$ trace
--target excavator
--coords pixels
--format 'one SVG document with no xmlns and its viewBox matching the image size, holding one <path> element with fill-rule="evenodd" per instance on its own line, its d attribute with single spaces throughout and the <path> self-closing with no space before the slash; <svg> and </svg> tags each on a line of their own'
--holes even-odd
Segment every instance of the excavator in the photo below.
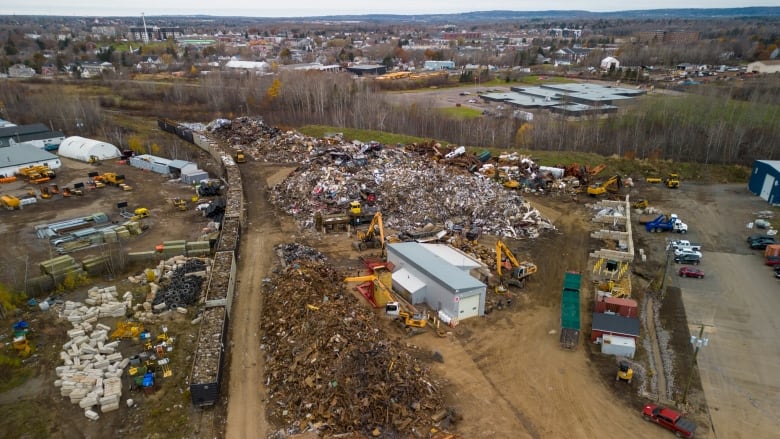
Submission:
<svg viewBox="0 0 780 439">
<path fill-rule="evenodd" d="M 392 279 L 392 272 L 384 265 L 378 264 L 369 266 L 371 273 L 363 276 L 347 277 L 343 280 L 346 283 L 361 282 L 355 289 L 376 308 L 384 307 L 387 303 L 395 301 L 391 291 Z"/>
<path fill-rule="evenodd" d="M 598 183 L 588 186 L 587 190 L 587 194 L 591 196 L 597 196 L 602 195 L 609 191 L 610 192 L 615 192 L 620 189 L 622 185 L 622 181 L 620 175 L 615 175 L 599 185 Z"/>
<path fill-rule="evenodd" d="M 624 360 L 620 360 L 618 366 L 616 377 L 616 381 L 625 381 L 630 384 L 633 378 L 633 370 L 628 362 Z"/>
<path fill-rule="evenodd" d="M 668 188 L 679 188 L 680 184 L 679 175 L 676 173 L 670 173 L 664 182 Z"/>
<path fill-rule="evenodd" d="M 422 332 L 422 331 L 427 325 L 427 317 L 425 313 L 421 313 L 417 309 L 405 302 L 388 302 L 385 306 L 385 313 L 389 316 L 393 316 L 406 332 L 408 336 L 415 335 Z"/>
<path fill-rule="evenodd" d="M 368 248 L 381 248 L 383 254 L 385 247 L 385 236 L 381 212 L 376 212 L 366 231 L 361 230 L 357 230 L 357 241 L 353 243 L 353 247 L 355 250 L 362 251 Z"/>
<path fill-rule="evenodd" d="M 527 261 L 519 262 L 503 241 L 497 240 L 495 249 L 496 253 L 496 270 L 499 280 L 499 284 L 496 288 L 496 293 L 506 293 L 506 288 L 503 283 L 503 269 L 511 269 L 511 276 L 507 283 L 512 286 L 522 287 L 529 276 L 537 272 L 537 267 L 534 263 Z M 507 259 L 506 263 L 503 259 L 505 255 Z"/>
</svg>

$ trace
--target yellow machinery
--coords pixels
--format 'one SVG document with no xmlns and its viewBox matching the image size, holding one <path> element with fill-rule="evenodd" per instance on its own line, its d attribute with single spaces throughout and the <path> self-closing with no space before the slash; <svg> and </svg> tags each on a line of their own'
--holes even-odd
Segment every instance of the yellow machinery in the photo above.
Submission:
<svg viewBox="0 0 780 439">
<path fill-rule="evenodd" d="M 118 175 L 115 173 L 104 173 L 104 174 L 94 177 L 94 181 L 100 181 L 106 184 L 116 186 L 123 184 L 125 179 L 124 175 Z"/>
<path fill-rule="evenodd" d="M 246 156 L 243 150 L 239 149 L 235 151 L 235 159 L 236 163 L 245 163 L 246 161 Z"/>
<path fill-rule="evenodd" d="M 620 175 L 616 175 L 611 177 L 603 183 L 599 184 L 595 184 L 588 186 L 587 191 L 588 195 L 593 196 L 604 195 L 607 191 L 614 192 L 620 188 L 622 184 Z"/>
<path fill-rule="evenodd" d="M 146 218 L 150 216 L 150 211 L 146 208 L 140 207 L 142 208 L 136 208 L 134 211 L 134 215 L 129 219 L 132 221 L 137 221 L 141 219 Z"/>
<path fill-rule="evenodd" d="M 181 211 L 186 211 L 187 209 L 186 201 L 182 198 L 177 197 L 172 200 L 172 202 L 173 206 L 177 209 Z"/>
<path fill-rule="evenodd" d="M 649 202 L 645 199 L 642 200 L 634 203 L 633 202 L 632 207 L 635 209 L 643 209 L 648 207 L 649 206 Z"/>
<path fill-rule="evenodd" d="M 633 377 L 633 370 L 628 362 L 622 359 L 619 363 L 617 372 L 616 377 L 616 381 L 625 381 L 631 384 Z"/>
<path fill-rule="evenodd" d="M 382 217 L 381 212 L 376 212 L 366 231 L 358 230 L 356 232 L 358 241 L 353 243 L 353 247 L 355 250 L 362 251 L 368 248 L 381 248 L 384 254 L 385 242 L 385 237 Z"/>
<path fill-rule="evenodd" d="M 519 262 L 510 250 L 501 240 L 497 240 L 495 249 L 496 253 L 496 270 L 499 280 L 499 284 L 496 288 L 496 292 L 500 293 L 507 292 L 503 284 L 503 268 L 512 269 L 510 278 L 507 283 L 513 286 L 522 287 L 529 276 L 537 272 L 537 267 L 534 263 L 527 261 Z M 505 255 L 508 262 L 503 261 Z M 507 262 L 510 266 L 506 266 Z"/>
<path fill-rule="evenodd" d="M 390 286 L 392 285 L 392 272 L 383 266 L 372 266 L 373 274 L 363 276 L 349 277 L 344 279 L 344 283 L 361 282 L 356 288 L 359 293 L 363 296 L 376 308 L 380 308 L 385 307 L 387 303 L 394 301 Z"/>
<path fill-rule="evenodd" d="M 654 176 L 652 177 L 648 177 L 646 178 L 646 182 L 652 184 L 657 184 L 662 182 L 662 179 L 659 177 Z"/>
<path fill-rule="evenodd" d="M 28 341 L 26 335 L 20 335 L 14 337 L 12 343 L 13 348 L 17 351 L 18 355 L 22 357 L 26 357 L 30 355 L 32 349 L 31 348 Z"/>
<path fill-rule="evenodd" d="M 385 311 L 386 315 L 395 317 L 395 319 L 409 335 L 414 335 L 421 332 L 421 330 L 427 327 L 427 315 L 418 311 L 416 308 L 404 301 L 396 301 L 392 302 L 388 302 L 385 306 Z"/>
<path fill-rule="evenodd" d="M 43 199 L 47 199 L 51 198 L 51 194 L 49 188 L 44 186 L 40 188 L 40 197 Z"/>
<path fill-rule="evenodd" d="M 349 205 L 349 214 L 353 216 L 360 216 L 362 213 L 362 207 L 360 202 L 358 201 L 351 201 Z"/>
<path fill-rule="evenodd" d="M 99 159 L 98 157 L 94 155 L 90 155 L 89 159 L 88 159 L 87 163 L 92 164 L 99 164 Z"/>
<path fill-rule="evenodd" d="M 669 188 L 679 188 L 680 183 L 679 176 L 678 174 L 674 173 L 670 173 L 666 180 L 665 181 L 666 186 Z"/>
<path fill-rule="evenodd" d="M 134 339 L 139 338 L 141 333 L 144 329 L 143 324 L 139 322 L 125 321 L 123 322 L 121 321 L 117 323 L 117 327 L 115 331 L 111 333 L 111 338 L 115 340 L 118 339 Z"/>
</svg>

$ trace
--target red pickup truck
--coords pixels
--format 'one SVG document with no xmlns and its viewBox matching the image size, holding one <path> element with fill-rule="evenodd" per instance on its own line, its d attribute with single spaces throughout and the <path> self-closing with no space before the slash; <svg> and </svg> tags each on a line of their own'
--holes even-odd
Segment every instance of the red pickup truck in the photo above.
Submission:
<svg viewBox="0 0 780 439">
<path fill-rule="evenodd" d="M 643 408 L 642 415 L 645 420 L 654 422 L 662 426 L 675 433 L 676 437 L 689 438 L 693 438 L 697 426 L 691 421 L 683 417 L 681 413 L 675 410 L 654 404 L 648 404 Z"/>
</svg>

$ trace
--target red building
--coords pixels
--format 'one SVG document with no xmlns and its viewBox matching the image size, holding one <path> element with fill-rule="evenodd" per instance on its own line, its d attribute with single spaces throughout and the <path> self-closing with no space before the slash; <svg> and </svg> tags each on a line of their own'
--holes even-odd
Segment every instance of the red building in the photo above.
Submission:
<svg viewBox="0 0 780 439">
<path fill-rule="evenodd" d="M 638 311 L 637 302 L 631 299 L 611 297 L 612 296 L 602 295 L 596 299 L 595 306 L 595 311 L 598 313 L 610 313 L 619 315 L 625 317 L 634 318 L 638 318 Z"/>
</svg>

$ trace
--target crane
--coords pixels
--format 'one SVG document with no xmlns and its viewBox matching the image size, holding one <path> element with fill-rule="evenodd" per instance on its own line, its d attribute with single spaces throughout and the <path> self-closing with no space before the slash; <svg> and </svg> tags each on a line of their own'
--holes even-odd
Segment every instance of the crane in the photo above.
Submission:
<svg viewBox="0 0 780 439">
<path fill-rule="evenodd" d="M 356 232 L 358 241 L 353 243 L 353 247 L 355 250 L 362 251 L 368 248 L 381 248 L 383 254 L 385 249 L 385 237 L 382 217 L 381 212 L 377 212 L 373 217 L 366 231 L 359 230 Z"/>
<path fill-rule="evenodd" d="M 496 287 L 496 292 L 502 293 L 507 290 L 503 285 L 503 268 L 512 268 L 511 276 L 508 282 L 511 285 L 522 287 L 529 276 L 537 272 L 537 267 L 534 263 L 527 261 L 519 262 L 503 241 L 497 240 L 495 249 L 496 253 L 496 270 L 499 280 L 499 286 Z M 506 267 L 502 256 L 506 256 L 510 266 Z"/>
</svg>

